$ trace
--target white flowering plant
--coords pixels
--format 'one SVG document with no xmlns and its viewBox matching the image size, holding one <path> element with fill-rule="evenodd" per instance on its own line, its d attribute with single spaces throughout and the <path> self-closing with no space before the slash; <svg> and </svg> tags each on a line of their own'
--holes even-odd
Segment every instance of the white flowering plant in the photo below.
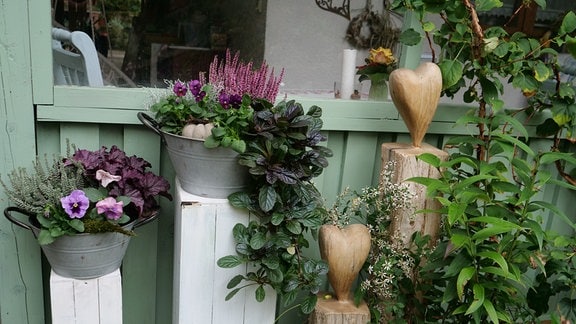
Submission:
<svg viewBox="0 0 576 324">
<path fill-rule="evenodd" d="M 420 283 L 418 273 L 421 261 L 430 251 L 427 247 L 428 237 L 421 237 L 418 233 L 412 238 L 413 246 L 409 248 L 404 246 L 402 238 L 396 237 L 389 231 L 392 212 L 399 209 L 416 214 L 410 204 L 415 197 L 406 183 L 396 183 L 392 181 L 394 173 L 395 163 L 389 162 L 384 165 L 381 175 L 381 181 L 377 187 L 365 187 L 359 192 L 346 189 L 339 195 L 329 213 L 329 223 L 341 227 L 353 222 L 366 224 L 371 234 L 371 250 L 360 274 L 360 283 L 355 292 L 355 301 L 365 300 L 370 308 L 371 316 L 371 323 L 392 323 L 396 321 L 404 323 L 412 311 L 418 311 L 419 305 L 415 287 Z"/>
</svg>

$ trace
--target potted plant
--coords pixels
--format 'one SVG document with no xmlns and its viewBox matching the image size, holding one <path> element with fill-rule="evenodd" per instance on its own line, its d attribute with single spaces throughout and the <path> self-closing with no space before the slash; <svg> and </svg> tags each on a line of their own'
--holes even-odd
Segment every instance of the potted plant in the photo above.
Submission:
<svg viewBox="0 0 576 324">
<path fill-rule="evenodd" d="M 369 98 L 373 100 L 386 100 L 388 97 L 388 87 L 387 82 L 392 71 L 398 67 L 397 59 L 394 56 L 391 49 L 380 47 L 375 49 L 373 47 L 369 52 L 369 57 L 365 59 L 365 65 L 359 66 L 356 74 L 360 75 L 359 80 L 361 82 L 369 79 L 371 84 L 369 92 Z"/>
<path fill-rule="evenodd" d="M 138 114 L 139 120 L 160 135 L 167 148 L 181 186 L 185 191 L 201 196 L 213 198 L 225 198 L 230 194 L 245 187 L 248 178 L 244 168 L 239 168 L 237 162 L 237 154 L 246 151 L 246 137 L 251 131 L 254 106 L 261 101 L 269 103 L 275 102 L 283 72 L 277 78 L 265 62 L 255 70 L 252 63 L 244 63 L 239 60 L 239 51 L 234 56 L 228 51 L 223 62 L 216 56 L 210 66 L 208 78 L 202 73 L 199 78 L 186 82 L 178 81 L 168 81 L 169 89 L 159 94 L 150 107 L 151 117 L 143 113 Z"/>
<path fill-rule="evenodd" d="M 434 42 L 442 49 L 438 59 L 433 49 L 432 60 L 437 61 L 443 75 L 443 94 L 450 97 L 462 90 L 464 102 L 477 104 L 474 110 L 460 119 L 460 123 L 476 125 L 476 134 L 451 138 L 446 144 L 452 154 L 446 163 L 428 154 L 419 157 L 441 171 L 441 179 L 417 178 L 412 180 L 427 186 L 429 194 L 440 202 L 443 216 L 442 234 L 435 249 L 420 273 L 423 284 L 420 291 L 423 300 L 420 321 L 480 322 L 537 322 L 543 316 L 559 321 L 563 316 L 574 320 L 574 241 L 572 237 L 547 230 L 543 219 L 549 215 L 565 222 L 568 227 L 575 228 L 574 221 L 553 204 L 543 199 L 538 193 L 547 185 L 575 190 L 573 177 L 564 168 L 576 165 L 576 160 L 571 153 L 564 152 L 573 141 L 575 120 L 574 88 L 559 81 L 558 73 L 557 50 L 562 47 L 573 48 L 576 16 L 573 12 L 566 13 L 556 29 L 547 38 L 536 39 L 521 33 L 508 34 L 503 28 L 481 26 L 477 12 L 490 10 L 503 4 L 499 1 L 464 1 L 437 3 L 424 1 L 398 0 L 392 5 L 397 11 L 413 10 L 420 21 L 429 43 Z M 527 97 L 528 105 L 525 109 L 509 109 L 500 97 L 504 92 L 515 88 Z M 527 143 L 535 136 L 550 137 L 550 152 L 536 152 Z M 420 42 L 420 34 L 408 29 L 401 38 L 413 44 Z M 536 128 L 537 133 L 531 132 L 522 124 L 534 119 L 537 114 L 544 117 Z M 426 18 L 428 13 L 440 13 L 443 25 L 438 28 Z M 556 309 L 547 309 L 551 296 L 559 296 L 560 300 Z M 522 6 L 545 6 L 545 1 L 523 1 Z M 556 89 L 548 89 L 542 85 L 550 80 L 556 81 Z M 553 176 L 554 166 L 561 180 Z"/>
<path fill-rule="evenodd" d="M 306 112 L 300 104 L 294 101 L 283 101 L 274 106 L 268 104 L 264 106 L 256 105 L 253 121 L 253 131 L 246 137 L 247 147 L 245 152 L 240 154 L 239 162 L 248 168 L 251 178 L 249 185 L 245 190 L 232 194 L 228 199 L 234 207 L 244 208 L 257 217 L 257 221 L 251 221 L 248 225 L 238 224 L 234 227 L 233 233 L 236 243 L 236 255 L 225 256 L 218 260 L 218 266 L 229 268 L 248 264 L 249 272 L 231 279 L 227 287 L 231 290 L 227 298 L 231 298 L 244 287 L 256 285 L 255 298 L 260 301 L 265 298 L 264 286 L 269 285 L 276 291 L 286 305 L 292 305 L 300 293 L 304 293 L 304 300 L 296 305 L 305 313 L 310 313 L 314 308 L 322 281 L 322 277 L 328 270 L 326 263 L 307 256 L 305 251 L 309 246 L 309 235 L 316 236 L 326 214 L 322 198 L 312 181 L 328 165 L 327 157 L 331 156 L 331 150 L 320 145 L 326 138 L 321 134 L 322 122 L 321 118 L 322 112 L 319 107 L 313 106 Z"/>
<path fill-rule="evenodd" d="M 314 105 L 306 111 L 298 102 L 284 100 L 274 104 L 283 72 L 277 78 L 265 63 L 255 70 L 251 63 L 240 63 L 237 52 L 233 57 L 228 50 L 223 64 L 216 57 L 211 65 L 208 79 L 201 78 L 184 83 L 178 81 L 170 83 L 172 93 L 160 97 L 150 108 L 155 117 L 139 114 L 140 120 L 161 134 L 171 155 L 175 153 L 169 138 L 178 136 L 178 141 L 194 142 L 210 155 L 215 151 L 224 150 L 230 158 L 229 174 L 246 175 L 240 185 L 233 187 L 227 184 L 227 190 L 203 195 L 209 198 L 227 198 L 232 206 L 247 210 L 257 218 L 246 225 L 238 223 L 232 233 L 236 242 L 237 255 L 221 256 L 217 263 L 220 267 L 228 268 L 248 264 L 252 266 L 247 273 L 231 278 L 228 286 L 231 290 L 227 298 L 231 298 L 245 285 L 257 285 L 255 299 L 262 302 L 266 296 L 264 286 L 270 285 L 287 304 L 291 304 L 302 291 L 310 293 L 300 307 L 306 314 L 314 309 L 316 294 L 328 269 L 324 262 L 306 256 L 305 249 L 309 246 L 308 235 L 316 235 L 325 213 L 322 199 L 312 180 L 319 175 L 328 164 L 327 157 L 331 156 L 331 151 L 320 144 L 327 139 L 321 134 L 322 122 L 322 109 Z M 197 174 L 198 163 L 188 165 L 185 172 L 194 174 L 189 186 L 181 188 L 193 194 L 203 194 L 198 188 L 203 184 L 213 182 L 214 173 L 225 174 L 216 161 L 210 163 L 204 175 Z M 199 123 L 204 131 L 203 140 L 181 136 L 195 134 Z M 178 171 L 180 162 L 171 157 L 180 182 L 186 181 Z"/>
<path fill-rule="evenodd" d="M 38 157 L 30 170 L 22 168 L 14 170 L 8 174 L 10 185 L 0 179 L 1 184 L 14 207 L 7 207 L 3 214 L 12 222 L 33 232 L 44 252 L 54 271 L 61 276 L 79 279 L 95 278 L 111 272 L 118 268 L 128 245 L 130 237 L 134 235 L 133 228 L 140 226 L 156 218 L 159 207 L 156 197 L 161 196 L 172 199 L 168 191 L 171 186 L 165 179 L 148 170 L 150 164 L 140 157 L 130 156 L 114 145 L 109 150 L 105 147 L 94 151 L 79 149 L 64 157 L 54 157 L 53 162 Z M 28 222 L 20 221 L 13 215 L 14 211 L 28 216 Z"/>
</svg>

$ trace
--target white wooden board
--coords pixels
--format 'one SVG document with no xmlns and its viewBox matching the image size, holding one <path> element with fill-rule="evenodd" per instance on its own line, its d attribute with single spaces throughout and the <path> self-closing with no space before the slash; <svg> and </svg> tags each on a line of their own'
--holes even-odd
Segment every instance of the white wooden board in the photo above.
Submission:
<svg viewBox="0 0 576 324">
<path fill-rule="evenodd" d="M 122 292 L 120 271 L 117 270 L 109 274 L 95 279 L 81 280 L 62 277 L 51 271 L 50 278 L 50 293 L 52 317 L 52 323 L 59 324 L 122 324 Z"/>
<path fill-rule="evenodd" d="M 249 216 L 246 211 L 233 208 L 226 199 L 211 199 L 193 195 L 183 191 L 176 181 L 175 196 L 176 211 L 175 220 L 175 231 L 173 323 L 184 324 L 217 324 L 221 323 L 258 324 L 273 323 L 275 317 L 276 295 L 272 289 L 267 290 L 266 299 L 261 303 L 256 302 L 253 289 L 249 290 L 244 289 L 226 302 L 225 297 L 231 291 L 226 287 L 229 280 L 237 275 L 246 273 L 246 267 L 238 267 L 227 269 L 218 267 L 216 263 L 219 258 L 235 254 L 235 243 L 232 233 L 233 227 L 238 223 L 248 224 Z"/>
</svg>

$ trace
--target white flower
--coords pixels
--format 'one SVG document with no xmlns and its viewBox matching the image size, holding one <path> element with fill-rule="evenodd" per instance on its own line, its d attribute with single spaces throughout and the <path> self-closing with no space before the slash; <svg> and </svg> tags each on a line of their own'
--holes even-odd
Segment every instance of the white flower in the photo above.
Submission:
<svg viewBox="0 0 576 324">
<path fill-rule="evenodd" d="M 106 171 L 100 169 L 96 171 L 96 179 L 100 181 L 102 186 L 105 187 L 112 182 L 117 181 L 119 181 L 123 178 L 120 176 L 116 176 L 111 174 Z"/>
</svg>

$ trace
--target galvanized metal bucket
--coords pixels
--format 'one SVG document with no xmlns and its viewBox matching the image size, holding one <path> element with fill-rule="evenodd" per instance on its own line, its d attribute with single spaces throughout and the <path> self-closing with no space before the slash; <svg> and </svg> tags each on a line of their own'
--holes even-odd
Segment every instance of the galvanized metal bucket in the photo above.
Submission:
<svg viewBox="0 0 576 324">
<path fill-rule="evenodd" d="M 238 153 L 228 148 L 206 148 L 203 141 L 168 133 L 161 130 L 157 122 L 145 113 L 139 112 L 138 117 L 142 124 L 149 128 L 159 135 L 165 145 L 179 181 L 183 190 L 192 194 L 209 198 L 226 198 L 232 193 L 240 191 L 246 187 L 249 178 L 247 168 L 240 166 L 237 161 Z"/>
<path fill-rule="evenodd" d="M 64 277 L 78 279 L 90 279 L 100 277 L 110 273 L 114 271 L 120 267 L 131 237 L 120 233 L 82 233 L 82 234 L 62 236 L 56 239 L 53 243 L 45 245 L 41 245 L 42 250 L 46 257 L 53 271 L 57 274 Z M 39 225 L 36 220 L 35 216 L 15 207 L 8 207 L 4 209 L 4 214 L 7 219 L 13 223 L 23 228 L 31 230 L 36 238 L 40 231 Z M 138 220 L 134 220 L 123 226 L 123 229 L 130 230 L 143 225 L 155 219 L 158 215 L 156 214 L 146 219 Z M 10 213 L 15 212 L 28 216 L 28 224 L 17 219 Z"/>
</svg>

